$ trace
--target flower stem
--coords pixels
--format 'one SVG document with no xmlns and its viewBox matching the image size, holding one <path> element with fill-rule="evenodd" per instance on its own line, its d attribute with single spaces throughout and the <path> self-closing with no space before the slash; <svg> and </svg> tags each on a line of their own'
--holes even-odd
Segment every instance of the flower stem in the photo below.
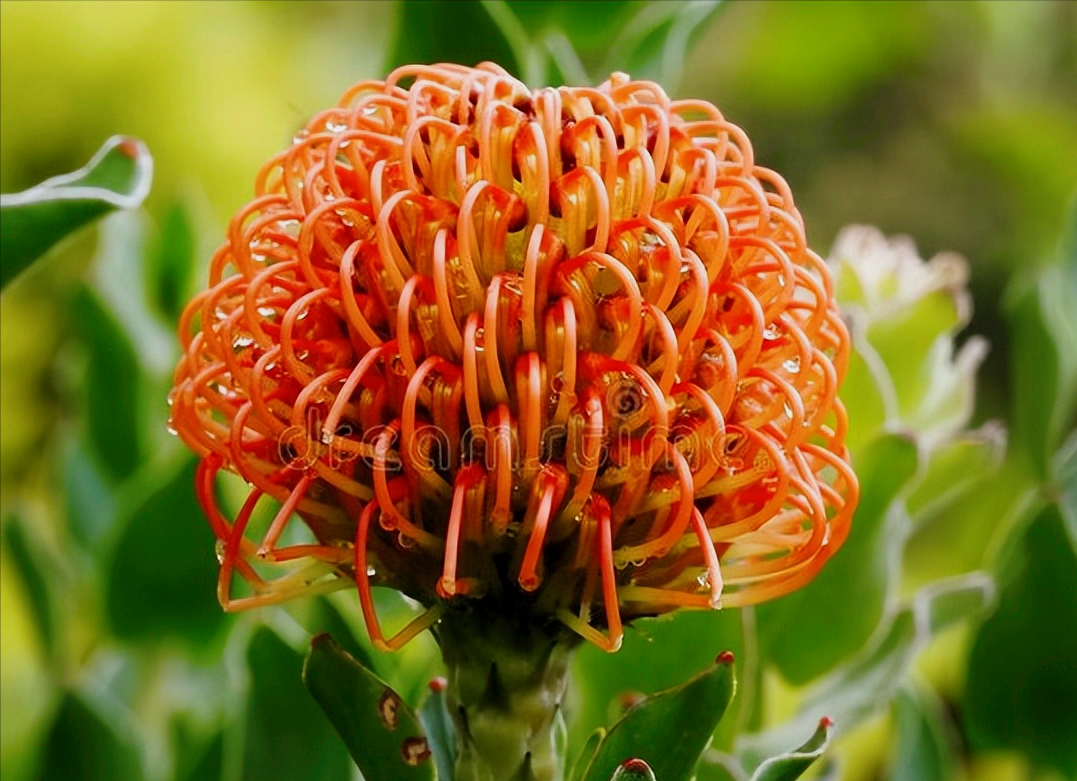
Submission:
<svg viewBox="0 0 1077 781">
<path fill-rule="evenodd" d="M 578 637 L 548 619 L 533 616 L 526 606 L 480 603 L 448 609 L 435 631 L 448 669 L 447 703 L 457 730 L 457 753 L 455 781 L 561 781 L 564 773 L 564 723 L 561 711 L 572 653 L 579 643 Z"/>
</svg>

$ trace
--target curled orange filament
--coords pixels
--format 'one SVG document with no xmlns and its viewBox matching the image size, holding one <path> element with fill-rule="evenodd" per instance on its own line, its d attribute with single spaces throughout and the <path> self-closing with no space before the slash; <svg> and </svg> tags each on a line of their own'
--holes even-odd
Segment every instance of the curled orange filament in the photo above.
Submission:
<svg viewBox="0 0 1077 781">
<path fill-rule="evenodd" d="M 775 172 L 756 166 L 747 136 L 705 101 L 671 101 L 658 85 L 615 74 L 597 89 L 528 89 L 497 66 L 409 66 L 348 90 L 339 106 L 320 113 L 256 177 L 257 196 L 231 221 L 227 240 L 211 261 L 208 288 L 189 304 L 179 326 L 185 353 L 175 371 L 171 426 L 202 459 L 197 490 L 219 544 L 221 603 L 237 610 L 357 584 L 364 616 L 379 647 L 398 647 L 459 601 L 515 594 L 609 651 L 619 647 L 624 621 L 680 608 L 748 605 L 780 596 L 808 582 L 846 538 L 859 491 L 844 442 L 847 418 L 837 395 L 850 350 L 825 263 L 809 249 L 789 188 Z M 428 610 L 391 639 L 382 635 L 370 589 L 390 585 L 424 604 Z M 249 500 L 229 522 L 216 502 L 215 483 L 223 469 L 252 485 Z M 267 526 L 256 520 L 262 500 L 278 505 Z M 237 575 L 247 593 L 232 595 Z"/>
</svg>

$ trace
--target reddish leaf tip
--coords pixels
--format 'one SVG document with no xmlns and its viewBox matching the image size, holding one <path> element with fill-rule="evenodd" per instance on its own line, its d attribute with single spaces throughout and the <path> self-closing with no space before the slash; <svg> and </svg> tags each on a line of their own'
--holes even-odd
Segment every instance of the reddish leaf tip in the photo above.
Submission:
<svg viewBox="0 0 1077 781">
<path fill-rule="evenodd" d="M 137 159 L 139 155 L 139 143 L 135 138 L 125 137 L 117 144 L 116 149 L 131 159 Z"/>
</svg>

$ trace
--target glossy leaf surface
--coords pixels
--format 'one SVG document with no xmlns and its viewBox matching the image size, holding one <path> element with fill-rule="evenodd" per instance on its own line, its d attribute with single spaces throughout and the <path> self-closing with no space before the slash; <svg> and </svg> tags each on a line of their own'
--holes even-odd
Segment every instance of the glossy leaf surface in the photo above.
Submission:
<svg viewBox="0 0 1077 781">
<path fill-rule="evenodd" d="M 390 686 L 357 662 L 327 634 L 313 638 L 310 652 L 303 667 L 303 681 L 334 727 L 367 781 L 432 781 L 436 778 L 435 765 L 427 738 L 416 714 Z"/>
<path fill-rule="evenodd" d="M 722 655 L 713 665 L 681 686 L 648 697 L 627 711 L 602 740 L 583 778 L 587 781 L 608 781 L 626 759 L 639 759 L 647 762 L 656 777 L 665 781 L 687 781 L 733 696 L 734 681 L 731 655 Z"/>
</svg>

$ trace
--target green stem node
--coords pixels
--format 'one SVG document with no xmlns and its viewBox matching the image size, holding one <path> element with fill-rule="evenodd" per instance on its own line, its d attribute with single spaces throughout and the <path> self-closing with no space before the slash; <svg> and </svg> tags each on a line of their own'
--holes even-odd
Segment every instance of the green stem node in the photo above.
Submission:
<svg viewBox="0 0 1077 781">
<path fill-rule="evenodd" d="M 572 654 L 580 639 L 556 622 L 536 617 L 516 604 L 507 610 L 505 604 L 489 605 L 481 604 L 449 609 L 435 630 L 448 670 L 447 704 L 457 730 L 457 752 L 455 781 L 561 781 L 564 774 L 565 731 L 562 706 Z"/>
</svg>

